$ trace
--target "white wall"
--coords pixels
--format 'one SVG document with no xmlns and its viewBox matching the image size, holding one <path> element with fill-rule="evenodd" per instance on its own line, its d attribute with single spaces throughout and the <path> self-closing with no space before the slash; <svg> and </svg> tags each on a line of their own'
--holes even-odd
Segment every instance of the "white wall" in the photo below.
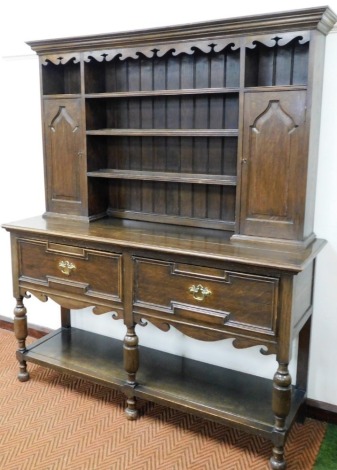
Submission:
<svg viewBox="0 0 337 470">
<path fill-rule="evenodd" d="M 82 0 L 47 2 L 32 0 L 28 2 L 23 0 L 4 4 L 1 8 L 2 25 L 0 42 L 1 128 L 0 223 L 42 214 L 44 210 L 44 189 L 42 155 L 38 65 L 37 58 L 23 41 L 29 40 L 111 32 L 191 22 L 317 6 L 316 2 L 305 0 L 284 0 L 280 3 L 263 0 L 248 3 L 244 0 L 237 0 L 233 3 L 214 0 L 205 7 L 204 3 L 195 1 L 171 2 L 166 6 L 160 2 L 151 0 L 119 2 L 98 0 L 88 8 Z M 328 240 L 328 245 L 318 258 L 308 396 L 337 406 L 337 378 L 335 360 L 337 352 L 337 219 L 336 215 L 337 197 L 337 94 L 335 86 L 337 75 L 337 35 L 334 31 L 327 37 L 327 43 L 317 195 L 315 229 L 318 236 Z M 274 356 L 262 357 L 256 347 L 245 350 L 234 350 L 230 340 L 211 343 L 192 340 L 175 331 L 163 333 L 150 325 L 138 331 L 143 344 L 196 358 L 262 375 L 272 376 L 276 366 Z M 0 315 L 12 318 L 14 303 L 12 296 L 9 235 L 1 229 L 0 236 L 1 270 L 0 295 Z M 123 322 L 111 320 L 110 314 L 96 317 L 88 310 L 73 312 L 73 325 L 122 338 L 124 334 Z M 25 302 L 29 312 L 29 321 L 34 324 L 54 328 L 59 326 L 58 306 L 49 301 L 47 305 L 32 299 Z M 330 7 L 337 12 L 337 0 L 330 0 Z M 291 368 L 294 375 L 295 363 Z"/>
</svg>

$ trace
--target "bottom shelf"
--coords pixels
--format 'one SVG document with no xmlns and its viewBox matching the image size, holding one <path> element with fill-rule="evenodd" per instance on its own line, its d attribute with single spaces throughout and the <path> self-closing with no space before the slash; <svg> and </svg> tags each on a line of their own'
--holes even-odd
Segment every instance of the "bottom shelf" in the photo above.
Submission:
<svg viewBox="0 0 337 470">
<path fill-rule="evenodd" d="M 28 346 L 26 351 L 23 356 L 25 360 L 29 361 L 89 380 L 91 380 L 97 383 L 115 388 L 122 387 L 125 383 L 126 374 L 123 368 L 123 346 L 122 342 L 117 340 L 75 328 L 60 328 L 45 336 Z"/>
<path fill-rule="evenodd" d="M 273 433 L 274 417 L 271 409 L 272 403 L 272 380 L 258 377 L 248 374 L 226 369 L 144 347 L 140 347 L 140 366 L 137 376 L 138 385 L 134 389 L 134 395 L 159 403 L 254 433 L 268 437 Z M 24 359 L 111 387 L 120 389 L 126 385 L 126 374 L 123 368 L 123 342 L 118 340 L 74 328 L 61 328 L 30 345 L 24 355 Z M 305 398 L 305 392 L 292 387 L 292 400 L 291 409 L 287 422 L 288 430 Z"/>
</svg>

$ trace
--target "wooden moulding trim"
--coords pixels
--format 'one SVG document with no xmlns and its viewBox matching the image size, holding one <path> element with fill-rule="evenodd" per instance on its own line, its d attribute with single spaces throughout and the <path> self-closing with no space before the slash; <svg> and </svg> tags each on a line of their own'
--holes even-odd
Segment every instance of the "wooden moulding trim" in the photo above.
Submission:
<svg viewBox="0 0 337 470">
<path fill-rule="evenodd" d="M 238 243 L 242 242 L 246 244 L 253 243 L 254 245 L 257 243 L 268 245 L 272 244 L 274 245 L 278 245 L 285 248 L 288 247 L 301 248 L 305 249 L 316 240 L 316 235 L 313 233 L 307 237 L 303 240 L 291 239 L 287 239 L 262 237 L 247 235 L 239 234 L 235 234 L 232 236 L 232 240 Z M 323 247 L 326 243 L 325 240 Z"/>
<path fill-rule="evenodd" d="M 308 398 L 307 397 L 306 404 L 306 415 L 307 417 L 327 422 L 333 424 L 337 424 L 337 406 L 335 405 Z"/>
<path fill-rule="evenodd" d="M 27 43 L 37 54 L 44 54 L 56 52 L 69 52 L 111 48 L 132 47 L 140 45 L 163 43 L 177 41 L 197 40 L 222 36 L 231 36 L 257 33 L 261 34 L 271 32 L 317 29 L 327 35 L 337 20 L 335 13 L 327 7 L 318 7 L 305 9 L 261 15 L 257 15 L 190 24 L 130 31 L 108 34 L 44 40 L 28 41 Z"/>
<path fill-rule="evenodd" d="M 306 415 L 307 417 L 323 421 L 334 424 L 337 424 L 337 406 L 308 398 L 306 401 Z M 28 335 L 34 338 L 38 339 L 46 335 L 53 330 L 47 328 L 30 324 L 32 325 L 28 325 Z M 9 319 L 8 317 L 0 316 L 0 328 L 10 331 L 14 330 L 13 320 Z"/>
</svg>

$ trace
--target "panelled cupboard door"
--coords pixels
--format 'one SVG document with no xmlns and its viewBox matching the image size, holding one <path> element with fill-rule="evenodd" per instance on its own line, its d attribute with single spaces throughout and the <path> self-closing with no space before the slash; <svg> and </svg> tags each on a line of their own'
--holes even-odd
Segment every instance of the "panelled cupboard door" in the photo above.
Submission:
<svg viewBox="0 0 337 470">
<path fill-rule="evenodd" d="M 306 91 L 298 91 L 264 92 L 249 92 L 245 93 L 242 174 L 242 189 L 240 231 L 242 235 L 294 240 L 302 240 L 301 228 L 303 224 L 302 215 L 304 211 L 306 182 L 305 178 L 307 162 L 306 115 Z"/>
<path fill-rule="evenodd" d="M 84 185 L 85 165 L 83 154 L 84 145 L 84 134 L 81 116 L 81 103 L 80 99 L 45 99 L 43 105 L 44 121 L 46 171 L 47 201 L 47 212 L 63 213 L 73 215 L 81 215 L 83 198 L 82 193 Z"/>
</svg>

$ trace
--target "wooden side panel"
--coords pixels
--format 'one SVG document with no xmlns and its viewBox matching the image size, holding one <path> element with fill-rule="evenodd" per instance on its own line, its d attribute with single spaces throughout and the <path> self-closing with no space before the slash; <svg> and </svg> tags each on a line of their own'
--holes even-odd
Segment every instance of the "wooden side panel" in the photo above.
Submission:
<svg viewBox="0 0 337 470">
<path fill-rule="evenodd" d="M 84 162 L 84 143 L 83 128 L 81 116 L 81 101 L 78 99 L 55 99 L 55 100 L 44 100 L 44 121 L 45 143 L 46 173 L 47 201 L 47 212 L 65 213 L 71 215 L 82 215 L 82 193 L 85 180 L 83 176 L 84 172 L 83 168 Z"/>
<path fill-rule="evenodd" d="M 293 327 L 297 329 L 302 326 L 311 310 L 312 305 L 313 293 L 314 265 L 313 261 L 306 269 L 294 277 L 294 289 L 293 300 L 292 317 Z"/>
<path fill-rule="evenodd" d="M 305 198 L 305 184 L 307 144 L 305 119 L 306 115 L 306 91 L 289 91 L 277 92 L 246 93 L 244 111 L 244 135 L 242 177 L 242 195 L 240 233 L 246 235 L 301 240 L 303 236 L 303 214 Z"/>
</svg>

